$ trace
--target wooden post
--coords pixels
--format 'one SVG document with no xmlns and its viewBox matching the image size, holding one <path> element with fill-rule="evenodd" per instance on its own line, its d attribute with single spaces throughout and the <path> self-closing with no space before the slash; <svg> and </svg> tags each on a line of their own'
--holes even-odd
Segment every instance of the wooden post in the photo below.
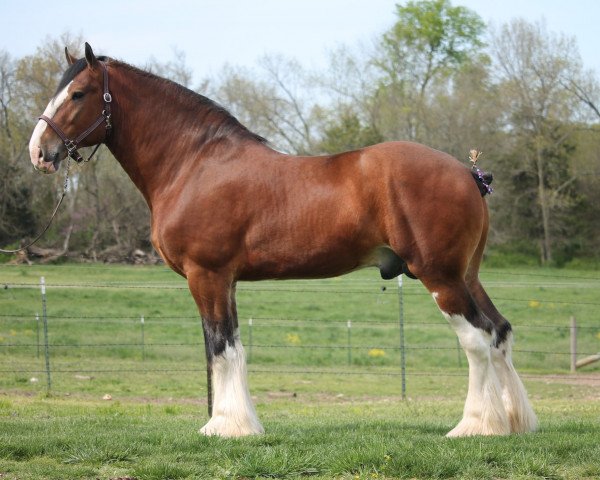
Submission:
<svg viewBox="0 0 600 480">
<path fill-rule="evenodd" d="M 573 315 L 570 319 L 570 370 L 571 373 L 575 373 L 577 366 L 577 338 L 576 319 Z"/>
<path fill-rule="evenodd" d="M 589 356 L 577 361 L 576 366 L 578 368 L 600 361 L 600 353 L 598 354 Z"/>
</svg>

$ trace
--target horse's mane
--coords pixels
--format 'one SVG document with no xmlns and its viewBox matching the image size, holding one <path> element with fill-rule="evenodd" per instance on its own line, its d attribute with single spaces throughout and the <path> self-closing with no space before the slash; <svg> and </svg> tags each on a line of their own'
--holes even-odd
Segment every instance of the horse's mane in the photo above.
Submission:
<svg viewBox="0 0 600 480">
<path fill-rule="evenodd" d="M 266 143 L 267 140 L 251 131 L 237 120 L 227 109 L 214 101 L 187 88 L 175 82 L 129 64 L 102 56 L 97 56 L 98 60 L 117 66 L 156 83 L 158 88 L 167 89 L 173 89 L 182 100 L 192 106 L 198 108 L 199 115 L 205 116 L 209 115 L 217 117 L 219 122 L 218 128 L 219 136 L 224 137 L 233 134 L 252 139 L 261 143 Z M 84 57 L 74 62 L 65 72 L 57 88 L 55 96 L 72 80 L 87 67 L 87 63 Z"/>
</svg>

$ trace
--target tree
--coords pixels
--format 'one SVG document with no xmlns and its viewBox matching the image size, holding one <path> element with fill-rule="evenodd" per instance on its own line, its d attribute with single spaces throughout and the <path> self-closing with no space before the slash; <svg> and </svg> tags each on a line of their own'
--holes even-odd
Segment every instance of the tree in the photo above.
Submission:
<svg viewBox="0 0 600 480">
<path fill-rule="evenodd" d="M 290 153 L 306 154 L 314 151 L 317 140 L 316 132 L 321 111 L 314 99 L 316 95 L 310 96 L 311 83 L 308 75 L 297 62 L 288 60 L 280 56 L 266 56 L 261 59 L 259 72 L 228 67 L 223 70 L 219 87 L 214 92 L 217 99 L 235 114 L 241 122 L 252 130 L 268 139 L 277 148 Z"/>
<path fill-rule="evenodd" d="M 587 72 L 587 75 L 578 79 L 570 78 L 565 78 L 563 83 L 564 87 L 579 99 L 584 105 L 588 107 L 595 116 L 600 120 L 600 103 L 598 100 L 600 97 L 600 86 L 594 74 Z"/>
<path fill-rule="evenodd" d="M 578 51 L 572 39 L 548 33 L 542 23 L 531 24 L 521 20 L 515 20 L 496 31 L 492 37 L 492 48 L 503 97 L 507 100 L 509 122 L 506 127 L 512 134 L 512 156 L 515 160 L 513 177 L 516 194 L 523 196 L 523 191 L 532 193 L 532 202 L 526 204 L 532 208 L 531 215 L 539 220 L 539 243 L 541 264 L 546 264 L 553 261 L 553 245 L 564 226 L 558 223 L 556 214 L 562 209 L 573 207 L 576 177 L 570 172 L 568 160 L 575 146 L 569 140 L 575 130 L 575 121 L 578 111 L 578 100 L 565 86 L 562 79 L 577 76 L 581 68 Z M 536 188 L 533 192 L 529 189 L 533 184 Z"/>
<path fill-rule="evenodd" d="M 478 56 L 483 45 L 481 38 L 485 25 L 478 15 L 465 7 L 453 7 L 448 0 L 424 0 L 422 1 L 409 1 L 406 6 L 398 5 L 397 10 L 398 21 L 383 37 L 380 45 L 381 53 L 374 58 L 374 63 L 383 75 L 375 95 L 380 109 L 383 113 L 381 131 L 385 132 L 386 137 L 404 138 L 419 141 L 426 141 L 426 108 L 428 89 L 433 82 L 446 80 L 462 66 Z"/>
<path fill-rule="evenodd" d="M 9 243 L 25 235 L 32 234 L 34 230 L 34 215 L 29 203 L 30 189 L 26 182 L 24 182 L 19 174 L 21 170 L 21 163 L 26 151 L 25 130 L 22 118 L 16 111 L 18 100 L 15 92 L 17 88 L 16 72 L 17 64 L 6 51 L 0 51 L 0 167 L 3 172 L 0 181 L 0 246 Z"/>
<path fill-rule="evenodd" d="M 357 114 L 351 111 L 346 111 L 324 128 L 323 136 L 317 147 L 319 151 L 332 154 L 356 149 L 381 142 L 383 139 L 382 135 L 372 126 L 362 124 Z"/>
<path fill-rule="evenodd" d="M 186 59 L 185 52 L 175 48 L 173 51 L 174 59 L 164 63 L 159 62 L 156 58 L 151 57 L 144 67 L 145 70 L 156 75 L 169 79 L 190 89 L 193 73 L 190 68 L 186 65 Z"/>
<path fill-rule="evenodd" d="M 466 156 L 470 148 L 477 148 L 485 153 L 483 164 L 490 165 L 495 155 L 504 149 L 504 135 L 502 130 L 503 106 L 497 88 L 492 78 L 487 57 L 481 56 L 478 61 L 473 60 L 463 66 L 453 74 L 452 81 L 435 83 L 431 88 L 429 104 L 427 108 L 427 135 L 429 145 L 466 160 Z"/>
</svg>

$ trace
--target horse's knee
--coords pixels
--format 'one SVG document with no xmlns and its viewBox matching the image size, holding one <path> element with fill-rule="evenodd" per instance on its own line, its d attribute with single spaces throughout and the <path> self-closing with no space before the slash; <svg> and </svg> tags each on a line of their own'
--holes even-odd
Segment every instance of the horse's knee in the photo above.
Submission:
<svg viewBox="0 0 600 480">
<path fill-rule="evenodd" d="M 216 322 L 210 319 L 203 318 L 202 321 L 204 337 L 206 356 L 209 363 L 215 357 L 223 354 L 228 345 L 233 347 L 235 343 L 233 327 L 229 322 Z"/>
</svg>

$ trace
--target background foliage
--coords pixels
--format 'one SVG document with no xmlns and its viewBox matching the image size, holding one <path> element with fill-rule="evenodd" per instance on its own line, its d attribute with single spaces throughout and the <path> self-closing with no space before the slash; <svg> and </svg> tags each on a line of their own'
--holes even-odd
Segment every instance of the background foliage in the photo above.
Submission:
<svg viewBox="0 0 600 480">
<path fill-rule="evenodd" d="M 251 129 L 268 138 L 275 149 L 298 154 L 332 153 L 389 140 L 408 140 L 421 142 L 465 160 L 469 148 L 476 147 L 484 152 L 483 166 L 495 174 L 495 193 L 489 201 L 493 219 L 488 254 L 522 262 L 561 266 L 570 262 L 592 264 L 600 245 L 600 223 L 591 220 L 600 216 L 599 84 L 596 73 L 588 71 L 582 63 L 574 40 L 546 29 L 544 23 L 531 23 L 518 19 L 491 29 L 473 10 L 451 4 L 449 0 L 423 0 L 397 5 L 395 24 L 370 47 L 357 51 L 342 47 L 332 54 L 328 71 L 308 71 L 296 61 L 278 56 L 264 56 L 254 69 L 226 68 L 215 78 L 204 79 L 199 86 L 190 85 L 192 74 L 181 52 L 175 52 L 173 60 L 163 64 L 152 58 L 143 67 L 218 100 Z M 36 118 L 44 109 L 65 67 L 63 46 L 80 55 L 84 39 L 67 33 L 46 41 L 31 55 L 18 59 L 0 50 L 0 166 L 5 173 L 0 181 L 0 246 L 21 245 L 43 227 L 60 189 L 62 178 L 33 175 L 26 146 Z M 84 259 L 111 261 L 131 260 L 135 249 L 151 252 L 147 209 L 142 198 L 106 149 L 93 162 L 74 169 L 67 205 L 42 243 L 54 252 Z"/>
</svg>

